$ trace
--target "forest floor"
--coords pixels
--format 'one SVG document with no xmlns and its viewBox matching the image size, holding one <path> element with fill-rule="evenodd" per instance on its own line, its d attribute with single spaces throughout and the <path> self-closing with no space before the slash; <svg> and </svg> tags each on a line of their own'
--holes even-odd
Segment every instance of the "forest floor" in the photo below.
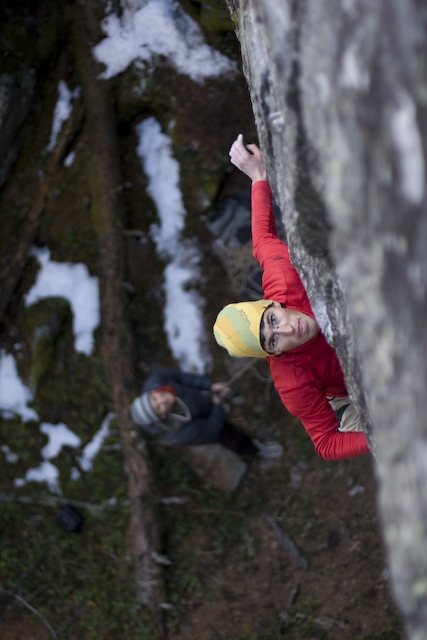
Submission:
<svg viewBox="0 0 427 640">
<path fill-rule="evenodd" d="M 263 416 L 250 420 L 251 410 L 249 403 L 232 410 L 235 422 L 260 437 L 274 437 L 285 446 L 285 458 L 275 461 L 253 459 L 237 490 L 229 494 L 204 486 L 185 464 L 182 452 L 159 452 L 157 462 L 163 495 L 180 498 L 182 503 L 163 506 L 165 553 L 173 563 L 166 571 L 168 600 L 173 607 L 167 614 L 170 640 L 266 640 L 276 638 L 301 639 L 398 640 L 404 637 L 396 610 L 390 597 L 387 564 L 382 543 L 376 505 L 376 483 L 370 456 L 331 463 L 316 458 L 299 422 L 286 414 L 280 405 L 270 409 L 268 423 Z M 3 525 L 10 525 L 7 538 L 16 529 L 13 543 L 19 552 L 13 570 L 15 581 L 2 596 L 5 606 L 0 617 L 0 632 L 3 640 L 36 640 L 51 637 L 40 615 L 48 620 L 60 638 L 154 638 L 135 621 L 136 611 L 127 609 L 133 576 L 120 539 L 126 527 L 126 513 L 107 516 L 101 521 L 87 515 L 81 533 L 65 534 L 54 523 L 55 509 L 37 506 L 3 505 Z M 104 454 L 104 464 L 95 470 L 99 482 L 105 482 L 113 453 L 117 462 L 117 450 Z M 242 383 L 242 398 L 255 397 L 263 392 L 258 381 Z M 40 614 L 38 616 L 9 595 L 12 591 L 24 597 Z M 107 608 L 117 615 L 116 626 L 107 621 Z M 287 543 L 290 538 L 301 556 L 294 554 Z M 92 479 L 80 496 L 90 492 Z M 3 571 L 8 567 L 3 553 Z M 287 535 L 284 543 L 278 531 Z M 7 486 L 3 475 L 2 490 Z"/>
</svg>

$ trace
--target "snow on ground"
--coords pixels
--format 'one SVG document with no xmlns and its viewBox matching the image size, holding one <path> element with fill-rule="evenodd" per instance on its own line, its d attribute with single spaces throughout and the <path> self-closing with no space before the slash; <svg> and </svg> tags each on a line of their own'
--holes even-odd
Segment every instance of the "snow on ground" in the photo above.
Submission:
<svg viewBox="0 0 427 640">
<path fill-rule="evenodd" d="M 172 154 L 172 144 L 170 138 L 162 133 L 159 123 L 153 118 L 148 118 L 137 127 L 139 142 L 137 151 L 149 180 L 149 193 L 158 208 L 160 224 L 152 229 L 159 253 L 170 260 L 165 270 L 164 281 L 166 303 L 164 312 L 165 318 L 165 328 L 172 353 L 183 369 L 202 372 L 209 368 L 211 360 L 205 346 L 205 333 L 202 313 L 203 300 L 196 290 L 188 290 L 189 284 L 196 283 L 200 275 L 199 267 L 200 255 L 196 246 L 189 240 L 182 241 L 180 235 L 185 223 L 185 211 L 179 186 L 180 167 Z M 91 277 L 85 264 L 58 263 L 50 260 L 50 253 L 48 249 L 33 248 L 33 252 L 41 267 L 34 285 L 25 296 L 25 304 L 30 305 L 45 297 L 57 296 L 67 298 L 72 309 L 76 351 L 90 355 L 94 345 L 94 332 L 100 321 L 98 282 L 97 277 Z M 27 405 L 33 400 L 30 389 L 23 384 L 19 377 L 14 356 L 0 351 L 0 412 L 5 419 L 18 413 L 23 421 L 39 420 L 39 415 Z M 39 429 L 49 437 L 49 443 L 40 451 L 44 460 L 37 468 L 28 469 L 24 478 L 15 478 L 15 486 L 22 486 L 28 481 L 46 482 L 52 492 L 60 493 L 58 468 L 49 460 L 59 455 L 63 445 L 79 446 L 80 439 L 64 424 L 52 425 L 43 422 Z M 93 460 L 108 433 L 109 424 L 113 416 L 109 414 L 92 440 L 85 448 L 79 460 L 81 468 L 85 471 L 90 471 Z M 73 469 L 72 478 L 79 478 L 79 470 Z M 10 453 L 8 449 L 2 449 L 6 456 Z"/>
<path fill-rule="evenodd" d="M 49 490 L 53 493 L 61 494 L 61 491 L 59 487 L 59 471 L 57 467 L 48 461 L 46 460 L 36 468 L 30 468 L 26 473 L 25 478 L 16 478 L 14 481 L 14 485 L 19 488 L 23 486 L 28 482 L 32 481 L 41 483 L 44 482 L 48 485 Z"/>
<path fill-rule="evenodd" d="M 21 417 L 22 421 L 25 422 L 32 420 L 39 421 L 37 413 L 31 408 L 27 406 L 33 398 L 30 388 L 23 384 L 18 374 L 16 363 L 13 354 L 5 354 L 4 350 L 0 350 L 0 412 L 3 418 L 10 418 L 17 414 Z"/>
<path fill-rule="evenodd" d="M 107 66 L 101 77 L 108 79 L 123 71 L 134 61 L 146 63 L 150 66 L 159 56 L 165 57 L 168 61 L 179 73 L 187 75 L 195 81 L 200 82 L 207 77 L 216 77 L 235 71 L 235 63 L 205 43 L 201 28 L 182 8 L 175 0 L 150 0 L 143 2 L 139 0 L 127 1 L 121 17 L 111 12 L 102 23 L 104 31 L 108 36 L 92 49 L 96 59 Z"/>
<path fill-rule="evenodd" d="M 179 165 L 173 157 L 171 139 L 161 131 L 160 125 L 154 117 L 149 117 L 138 125 L 136 129 L 139 140 L 137 151 L 149 181 L 148 192 L 155 203 L 160 221 L 159 225 L 152 228 L 153 237 L 160 254 L 170 260 L 164 272 L 164 283 L 166 303 L 164 312 L 165 320 L 165 329 L 173 356 L 184 370 L 202 373 L 210 366 L 211 360 L 205 346 L 206 337 L 203 320 L 203 299 L 195 289 L 188 289 L 188 285 L 198 281 L 200 274 L 199 264 L 201 257 L 196 246 L 190 241 L 183 241 L 180 237 L 180 233 L 184 226 L 186 214 L 179 185 Z"/>
<path fill-rule="evenodd" d="M 89 443 L 84 448 L 82 454 L 79 458 L 79 464 L 84 471 L 90 471 L 92 468 L 93 460 L 96 455 L 102 446 L 104 441 L 108 435 L 111 422 L 116 415 L 110 412 L 104 419 L 100 428 Z"/>
<path fill-rule="evenodd" d="M 90 276 L 87 267 L 83 264 L 58 263 L 50 260 L 50 253 L 48 249 L 33 248 L 32 252 L 36 257 L 41 267 L 34 285 L 23 298 L 28 306 L 44 298 L 55 296 L 67 299 L 73 312 L 73 329 L 75 337 L 74 349 L 89 356 L 92 352 L 94 344 L 94 332 L 100 321 L 98 278 Z M 0 414 L 6 419 L 19 415 L 24 422 L 32 420 L 39 422 L 39 415 L 27 405 L 33 400 L 32 392 L 19 378 L 16 363 L 13 355 L 0 350 Z M 30 469 L 26 473 L 24 478 L 15 478 L 15 486 L 23 486 L 27 481 L 46 482 L 51 491 L 60 493 L 58 469 L 49 461 L 59 455 L 64 444 L 74 447 L 80 446 L 80 438 L 69 429 L 65 424 L 51 425 L 47 423 L 40 423 L 40 431 L 48 437 L 48 444 L 40 451 L 44 461 L 39 467 Z M 2 448 L 8 462 L 12 462 L 11 454 L 8 449 Z M 98 449 L 96 444 L 90 450 L 93 459 Z"/>
<path fill-rule="evenodd" d="M 18 454 L 14 453 L 10 449 L 7 445 L 2 445 L 0 448 L 3 452 L 5 456 L 7 462 L 13 464 L 17 462 L 19 458 Z"/>
<path fill-rule="evenodd" d="M 73 164 L 75 157 L 75 151 L 72 151 L 66 156 L 63 163 L 67 168 L 71 166 Z"/>
<path fill-rule="evenodd" d="M 41 454 L 44 459 L 49 460 L 58 456 L 63 446 L 67 445 L 74 448 L 79 446 L 81 441 L 79 437 L 75 434 L 63 423 L 59 423 L 55 425 L 47 423 L 42 423 L 40 426 L 40 432 L 48 437 L 48 442 L 41 451 Z"/>
<path fill-rule="evenodd" d="M 41 453 L 44 460 L 38 467 L 28 469 L 25 474 L 25 478 L 16 478 L 13 483 L 17 487 L 22 487 L 28 482 L 46 482 L 51 492 L 61 494 L 59 482 L 59 469 L 50 461 L 59 456 L 64 446 L 75 448 L 80 447 L 81 439 L 63 423 L 56 424 L 42 423 L 39 427 L 40 431 L 48 437 L 48 443 L 42 448 Z M 109 413 L 103 421 L 101 427 L 90 441 L 84 448 L 82 454 L 78 459 L 81 469 L 86 472 L 92 469 L 93 460 L 100 450 L 108 434 L 111 421 L 115 417 L 113 413 Z M 18 454 L 12 453 L 7 446 L 0 447 L 5 454 L 7 462 L 14 463 L 19 458 Z M 78 468 L 72 468 L 71 479 L 76 480 L 81 476 Z"/>
<path fill-rule="evenodd" d="M 180 168 L 173 156 L 171 140 L 161 130 L 159 123 L 153 118 L 148 118 L 137 127 L 139 142 L 137 151 L 149 180 L 149 193 L 157 207 L 160 223 L 152 229 L 158 252 L 169 260 L 164 276 L 165 298 L 165 329 L 173 356 L 184 370 L 204 372 L 211 366 L 211 359 L 205 347 L 205 333 L 202 313 L 204 301 L 195 289 L 188 288 L 200 278 L 199 262 L 201 257 L 195 244 L 180 237 L 186 215 L 179 186 Z M 114 13 L 107 16 L 103 24 L 107 36 L 93 50 L 95 57 L 107 67 L 102 77 L 109 78 L 119 73 L 132 63 L 151 65 L 162 55 L 179 72 L 199 82 L 208 77 L 216 77 L 235 70 L 234 63 L 207 45 L 199 27 L 174 0 L 127 0 L 120 20 Z M 58 296 L 68 300 L 73 312 L 73 326 L 76 350 L 90 356 L 94 345 L 94 332 L 100 321 L 98 279 L 90 276 L 85 264 L 70 264 L 51 261 L 49 249 L 34 248 L 33 252 L 41 267 L 34 285 L 24 298 L 27 306 L 47 297 Z M 20 381 L 13 355 L 0 351 L 0 414 L 6 419 L 18 414 L 23 421 L 39 421 L 39 415 L 27 405 L 33 400 L 30 389 Z M 64 445 L 79 447 L 80 439 L 65 424 L 51 425 L 41 422 L 40 429 L 50 440 L 40 453 L 44 459 L 40 466 L 27 471 L 24 478 L 14 479 L 17 487 L 29 481 L 46 482 L 51 491 L 60 493 L 58 468 L 49 461 L 59 455 Z M 59 97 L 54 112 L 50 139 L 47 150 L 52 151 L 62 126 L 71 113 L 73 100 L 78 96 L 79 89 L 70 92 L 64 80 L 58 84 Z M 88 471 L 107 434 L 113 414 L 109 414 L 92 440 L 84 449 L 79 461 L 82 470 Z M 3 444 L 2 450 L 8 462 L 16 461 L 19 453 L 13 453 Z M 65 165 L 70 166 L 75 158 L 73 152 L 65 159 Z M 73 468 L 72 477 L 77 478 L 81 472 Z"/>
<path fill-rule="evenodd" d="M 44 460 L 38 467 L 27 469 L 24 478 L 15 478 L 14 485 L 20 488 L 30 481 L 41 482 L 46 482 L 51 492 L 61 494 L 58 468 L 50 461 L 59 456 L 64 446 L 75 448 L 80 446 L 82 440 L 63 423 L 53 424 L 42 422 L 39 426 L 40 432 L 47 436 L 48 442 L 42 449 L 40 453 Z M 32 420 L 38 422 L 40 418 L 35 411 L 27 406 L 33 399 L 30 389 L 23 384 L 18 374 L 15 360 L 13 355 L 0 350 L 0 413 L 5 420 L 18 414 L 24 422 Z M 108 434 L 111 421 L 114 417 L 114 413 L 109 413 L 103 421 L 101 427 L 90 442 L 84 447 L 82 454 L 78 459 L 82 470 L 87 472 L 91 470 L 93 461 Z M 7 444 L 0 447 L 8 463 L 17 463 L 20 453 L 12 452 Z M 72 469 L 72 479 L 80 478 L 80 472 L 76 469 Z"/>
<path fill-rule="evenodd" d="M 79 94 L 80 90 L 78 87 L 71 93 L 65 81 L 61 80 L 58 84 L 58 89 L 59 97 L 54 109 L 52 126 L 50 139 L 47 147 L 47 151 L 52 152 L 55 146 L 57 138 L 61 130 L 63 124 L 69 117 L 72 111 L 72 100 L 76 98 Z"/>
<path fill-rule="evenodd" d="M 14 485 L 20 488 L 30 481 L 41 482 L 46 482 L 51 492 L 60 494 L 59 477 L 59 472 L 56 466 L 49 461 L 59 456 L 65 445 L 75 448 L 80 446 L 81 442 L 80 438 L 63 423 L 55 425 L 42 422 L 39 426 L 40 432 L 48 437 L 48 442 L 42 449 L 40 453 L 44 460 L 38 467 L 28 469 L 24 478 L 15 478 Z M 0 413 L 5 420 L 18 414 L 24 422 L 32 420 L 38 422 L 40 418 L 35 411 L 27 406 L 33 399 L 30 389 L 23 384 L 18 374 L 15 360 L 13 355 L 0 350 Z M 85 446 L 79 460 L 81 468 L 85 471 L 91 471 L 93 460 L 99 451 L 109 431 L 109 425 L 115 414 L 109 413 L 102 423 L 101 427 L 90 442 Z M 6 444 L 0 447 L 8 463 L 17 463 L 20 453 L 12 452 Z M 77 469 L 72 469 L 72 479 L 76 479 L 81 476 Z"/>
<path fill-rule="evenodd" d="M 38 467 L 28 469 L 25 475 L 25 479 L 21 478 L 16 478 L 14 482 L 15 486 L 21 487 L 27 482 L 33 481 L 38 482 L 46 482 L 51 492 L 61 494 L 59 483 L 59 469 L 49 461 L 58 456 L 61 451 L 63 446 L 67 445 L 75 448 L 80 445 L 80 438 L 69 429 L 65 424 L 61 423 L 54 425 L 47 423 L 43 423 L 39 425 L 40 431 L 48 437 L 48 442 L 40 452 L 44 460 Z"/>
<path fill-rule="evenodd" d="M 3 444 L 0 448 L 3 452 L 6 459 L 6 462 L 10 462 L 10 464 L 15 464 L 15 462 L 18 462 L 19 458 L 18 454 L 11 451 L 7 445 L 8 444 Z"/>
<path fill-rule="evenodd" d="M 100 308 L 98 284 L 98 277 L 90 276 L 86 265 L 79 263 L 75 264 L 54 262 L 50 260 L 50 251 L 46 248 L 33 248 L 32 253 L 37 259 L 41 267 L 34 285 L 24 297 L 27 307 L 41 299 L 49 297 L 62 297 L 68 300 L 73 312 L 73 329 L 75 337 L 75 350 L 89 356 L 93 352 L 94 342 L 94 332 L 100 322 Z"/>
</svg>

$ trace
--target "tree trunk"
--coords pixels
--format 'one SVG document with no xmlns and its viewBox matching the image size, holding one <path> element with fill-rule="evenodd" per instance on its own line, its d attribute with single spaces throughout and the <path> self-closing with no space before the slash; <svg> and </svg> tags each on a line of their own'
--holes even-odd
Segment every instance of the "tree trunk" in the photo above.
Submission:
<svg viewBox="0 0 427 640">
<path fill-rule="evenodd" d="M 73 16 L 73 29 L 77 66 L 81 80 L 86 113 L 86 121 L 90 134 L 90 148 L 87 154 L 87 168 L 92 198 L 91 212 L 98 241 L 98 273 L 100 284 L 102 323 L 102 350 L 113 400 L 114 410 L 117 416 L 129 482 L 129 495 L 131 503 L 130 538 L 132 543 L 137 586 L 137 598 L 140 603 L 148 606 L 153 614 L 158 634 L 164 637 L 164 630 L 160 605 L 164 600 L 164 589 L 160 566 L 154 559 L 161 552 L 159 518 L 156 506 L 158 499 L 147 444 L 137 433 L 129 415 L 129 403 L 137 394 L 133 362 L 132 335 L 127 321 L 125 293 L 122 284 L 124 280 L 124 250 L 121 230 L 123 225 L 124 211 L 118 143 L 112 100 L 107 83 L 97 79 L 100 69 L 92 56 L 89 44 L 89 36 L 83 10 L 74 5 Z"/>
<path fill-rule="evenodd" d="M 327 310 L 332 330 L 327 338 L 336 348 L 350 391 L 364 418 L 371 447 L 375 450 L 380 491 L 380 505 L 395 595 L 411 640 L 427 639 L 427 329 L 427 205 L 425 172 L 427 143 L 427 68 L 424 61 L 427 48 L 427 8 L 421 0 L 362 1 L 320 0 L 227 0 L 241 46 L 244 68 L 251 95 L 259 137 L 273 191 L 282 210 L 293 260 L 305 285 L 313 307 Z"/>
</svg>

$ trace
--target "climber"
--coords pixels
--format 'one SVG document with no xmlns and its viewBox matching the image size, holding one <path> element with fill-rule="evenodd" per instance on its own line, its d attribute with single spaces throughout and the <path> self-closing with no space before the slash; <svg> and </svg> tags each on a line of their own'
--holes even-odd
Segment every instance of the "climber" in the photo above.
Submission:
<svg viewBox="0 0 427 640">
<path fill-rule="evenodd" d="M 288 411 L 300 419 L 312 441 L 318 455 L 328 460 L 334 460 L 357 456 L 369 452 L 368 444 L 356 409 L 347 392 L 343 373 L 334 349 L 328 344 L 315 317 L 305 290 L 297 272 L 290 260 L 288 248 L 277 236 L 271 201 L 271 192 L 261 151 L 255 144 L 245 145 L 240 133 L 230 148 L 230 161 L 252 180 L 252 230 L 253 254 L 264 270 L 262 279 L 264 300 L 229 304 L 221 310 L 214 325 L 215 340 L 234 357 L 263 357 L 268 359 L 275 387 Z"/>
<path fill-rule="evenodd" d="M 228 422 L 223 401 L 232 389 L 224 382 L 213 383 L 207 376 L 192 373 L 188 373 L 175 369 L 162 369 L 147 378 L 142 388 L 142 393 L 132 403 L 130 409 L 132 420 L 161 444 L 172 446 L 186 446 L 213 443 L 219 443 L 237 454 L 264 457 L 280 457 L 283 451 L 280 443 L 273 441 L 262 443 L 251 438 Z"/>
</svg>

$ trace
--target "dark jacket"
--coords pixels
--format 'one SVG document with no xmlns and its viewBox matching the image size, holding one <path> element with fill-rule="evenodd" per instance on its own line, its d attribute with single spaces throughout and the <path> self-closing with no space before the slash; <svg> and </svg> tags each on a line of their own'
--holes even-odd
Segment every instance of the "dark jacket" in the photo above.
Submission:
<svg viewBox="0 0 427 640">
<path fill-rule="evenodd" d="M 162 420 L 143 427 L 147 432 L 156 437 L 166 444 L 178 446 L 196 445 L 216 442 L 224 424 L 225 416 L 224 408 L 219 404 L 213 404 L 209 392 L 212 382 L 208 377 L 202 375 L 183 372 L 175 369 L 163 369 L 147 377 L 142 389 L 143 393 L 168 385 L 174 389 L 181 400 L 186 404 L 190 411 L 191 419 L 177 430 L 171 433 L 162 428 Z"/>
</svg>

